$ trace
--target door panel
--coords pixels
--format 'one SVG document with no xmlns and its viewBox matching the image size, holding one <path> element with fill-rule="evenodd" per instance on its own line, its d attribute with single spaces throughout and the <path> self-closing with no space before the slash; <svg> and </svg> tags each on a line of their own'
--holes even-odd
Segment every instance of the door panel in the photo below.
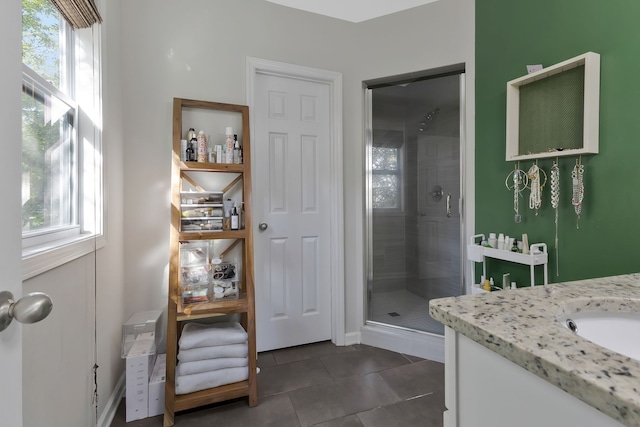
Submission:
<svg viewBox="0 0 640 427">
<path fill-rule="evenodd" d="M 258 73 L 255 84 L 254 129 L 255 174 L 254 215 L 258 223 L 266 223 L 268 228 L 255 234 L 257 342 L 258 351 L 280 348 L 331 339 L 330 263 L 330 224 L 329 220 L 330 194 L 328 187 L 330 180 L 330 162 L 321 160 L 321 155 L 330 149 L 329 88 L 326 84 Z"/>
<path fill-rule="evenodd" d="M 0 28 L 2 28 L 3 40 L 0 46 L 0 56 L 3 60 L 3 65 L 0 69 L 0 126 L 3 136 L 1 144 L 3 153 L 16 153 L 16 141 L 21 141 L 21 40 L 22 34 L 21 21 L 21 0 L 4 0 L 0 17 Z M 22 297 L 21 280 L 21 205 L 20 201 L 21 181 L 21 163 L 19 157 L 7 155 L 0 157 L 0 177 L 2 184 L 0 195 L 3 205 L 0 211 L 0 221 L 4 226 L 0 248 L 0 269 L 2 276 L 0 283 L 0 291 L 9 291 L 17 298 Z M 0 387 L 0 424 L 19 427 L 23 426 L 22 411 L 22 340 L 21 335 L 22 325 L 14 320 L 0 335 L 0 374 L 2 378 L 2 387 Z"/>
</svg>

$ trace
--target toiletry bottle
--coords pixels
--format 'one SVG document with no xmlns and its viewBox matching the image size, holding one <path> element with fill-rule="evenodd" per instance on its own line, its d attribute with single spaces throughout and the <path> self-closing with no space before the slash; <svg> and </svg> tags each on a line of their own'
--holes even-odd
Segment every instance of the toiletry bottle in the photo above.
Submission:
<svg viewBox="0 0 640 427">
<path fill-rule="evenodd" d="M 493 289 L 495 286 L 494 279 L 492 278 L 490 278 L 490 283 L 489 281 L 490 289 Z"/>
<path fill-rule="evenodd" d="M 516 239 L 514 237 L 513 242 L 511 247 L 511 251 L 516 253 L 519 252 L 518 245 L 518 243 Z"/>
<path fill-rule="evenodd" d="M 231 213 L 231 227 L 230 225 L 231 230 L 238 230 L 239 228 L 239 215 L 236 207 L 235 204 Z"/>
<path fill-rule="evenodd" d="M 489 236 L 488 243 L 493 249 L 497 248 L 497 243 L 496 234 L 494 233 L 490 233 Z"/>
<path fill-rule="evenodd" d="M 190 141 L 197 136 L 195 131 L 194 128 L 189 128 L 189 129 L 186 136 L 186 140 L 189 141 Z"/>
<path fill-rule="evenodd" d="M 230 230 L 231 228 L 231 216 L 234 205 L 233 201 L 230 199 L 228 199 L 223 202 L 223 229 L 226 230 Z"/>
<path fill-rule="evenodd" d="M 229 164 L 233 163 L 233 151 L 234 147 L 233 140 L 233 128 L 231 127 L 226 127 L 225 138 L 225 163 Z"/>
<path fill-rule="evenodd" d="M 522 235 L 522 253 L 525 254 L 529 254 L 529 250 L 528 237 L 526 233 Z"/>
<path fill-rule="evenodd" d="M 511 282 L 511 289 L 513 290 L 517 289 L 516 282 Z"/>
<path fill-rule="evenodd" d="M 503 275 L 503 287 L 502 285 L 503 290 L 505 290 L 509 289 L 510 279 L 510 273 L 506 273 L 504 274 Z"/>
<path fill-rule="evenodd" d="M 239 142 L 236 134 L 234 134 L 234 144 L 233 159 L 233 163 L 236 164 L 240 164 L 241 162 L 241 151 Z"/>
<path fill-rule="evenodd" d="M 497 249 L 502 250 L 506 249 L 504 247 L 505 241 L 504 234 L 502 233 L 500 233 L 498 237 L 497 244 Z"/>
<path fill-rule="evenodd" d="M 489 292 L 491 291 L 491 287 L 489 279 L 484 281 L 483 290 Z"/>
<path fill-rule="evenodd" d="M 203 130 L 198 132 L 197 141 L 197 162 L 203 163 L 207 161 L 207 139 L 205 134 Z"/>
<path fill-rule="evenodd" d="M 197 144 L 195 137 L 188 142 L 186 152 L 186 161 L 193 161 L 195 160 L 195 156 L 194 143 Z"/>
</svg>

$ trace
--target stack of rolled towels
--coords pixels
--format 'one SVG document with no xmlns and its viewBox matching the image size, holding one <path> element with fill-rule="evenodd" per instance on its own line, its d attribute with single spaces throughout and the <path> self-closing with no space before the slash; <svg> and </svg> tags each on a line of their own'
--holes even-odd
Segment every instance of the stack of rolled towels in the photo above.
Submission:
<svg viewBox="0 0 640 427">
<path fill-rule="evenodd" d="M 246 380 L 248 376 L 248 358 L 247 333 L 238 322 L 224 322 L 211 324 L 187 323 L 184 327 L 179 342 L 178 363 L 176 367 L 175 389 L 177 394 L 185 394 Z"/>
</svg>

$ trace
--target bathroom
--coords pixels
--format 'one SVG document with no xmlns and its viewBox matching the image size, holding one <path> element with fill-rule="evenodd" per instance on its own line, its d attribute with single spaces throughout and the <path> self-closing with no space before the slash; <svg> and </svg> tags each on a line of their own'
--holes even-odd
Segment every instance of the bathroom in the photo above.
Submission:
<svg viewBox="0 0 640 427">
<path fill-rule="evenodd" d="M 533 5 L 501 0 L 489 3 L 467 0 L 439 1 L 356 25 L 272 4 L 263 0 L 207 2 L 196 0 L 188 2 L 114 1 L 98 2 L 103 9 L 103 120 L 106 176 L 105 197 L 108 201 L 106 246 L 93 253 L 24 281 L 22 292 L 43 291 L 51 293 L 58 305 L 48 321 L 59 334 L 45 334 L 37 343 L 24 327 L 24 353 L 43 354 L 63 340 L 70 343 L 70 354 L 84 354 L 85 360 L 38 361 L 49 375 L 24 384 L 25 392 L 48 405 L 43 415 L 65 417 L 65 397 L 55 392 L 66 377 L 72 377 L 81 361 L 88 376 L 97 354 L 98 418 L 108 410 L 109 398 L 119 387 L 122 373 L 119 346 L 121 324 L 131 313 L 164 305 L 166 298 L 161 284 L 168 254 L 171 100 L 175 96 L 224 102 L 246 103 L 245 63 L 247 55 L 343 73 L 343 107 L 344 269 L 345 343 L 362 342 L 367 314 L 365 169 L 364 101 L 363 82 L 464 63 L 466 97 L 464 139 L 463 203 L 464 243 L 474 233 L 503 232 L 515 235 L 527 232 L 531 239 L 553 244 L 555 231 L 551 209 L 544 206 L 538 219 L 528 211 L 522 224 L 515 224 L 509 193 L 503 182 L 513 165 L 504 160 L 505 83 L 526 73 L 526 64 L 552 64 L 590 50 L 602 54 L 600 126 L 601 153 L 586 159 L 585 205 L 578 229 L 574 212 L 565 206 L 559 215 L 559 264 L 553 255 L 550 260 L 551 282 L 637 272 L 637 260 L 631 244 L 639 239 L 640 228 L 634 226 L 640 202 L 632 190 L 637 187 L 635 168 L 640 148 L 633 141 L 639 130 L 636 79 L 639 63 L 638 6 L 617 0 L 604 7 L 595 3 L 542 1 Z M 74 309 L 91 305 L 93 288 L 97 294 L 95 329 L 78 334 L 64 327 L 70 323 L 91 325 L 91 310 Z M 92 406 L 82 383 L 75 393 L 82 409 Z M 3 33 L 13 27 L 13 38 L 19 38 L 17 23 L 3 15 Z M 471 275 L 461 253 L 463 281 Z"/>
</svg>

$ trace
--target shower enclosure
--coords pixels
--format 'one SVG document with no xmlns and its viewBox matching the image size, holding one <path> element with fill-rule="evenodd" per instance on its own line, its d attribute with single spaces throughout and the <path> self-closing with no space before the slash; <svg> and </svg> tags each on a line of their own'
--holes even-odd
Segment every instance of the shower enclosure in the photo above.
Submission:
<svg viewBox="0 0 640 427">
<path fill-rule="evenodd" d="M 389 82 L 368 86 L 367 95 L 370 111 L 367 135 L 367 294 L 366 299 L 367 325 L 377 324 L 443 335 L 443 326 L 428 315 L 428 301 L 433 298 L 460 295 L 462 291 L 461 234 L 461 218 L 459 208 L 461 197 L 461 114 L 464 106 L 461 97 L 464 73 L 456 72 L 409 81 Z"/>
</svg>

